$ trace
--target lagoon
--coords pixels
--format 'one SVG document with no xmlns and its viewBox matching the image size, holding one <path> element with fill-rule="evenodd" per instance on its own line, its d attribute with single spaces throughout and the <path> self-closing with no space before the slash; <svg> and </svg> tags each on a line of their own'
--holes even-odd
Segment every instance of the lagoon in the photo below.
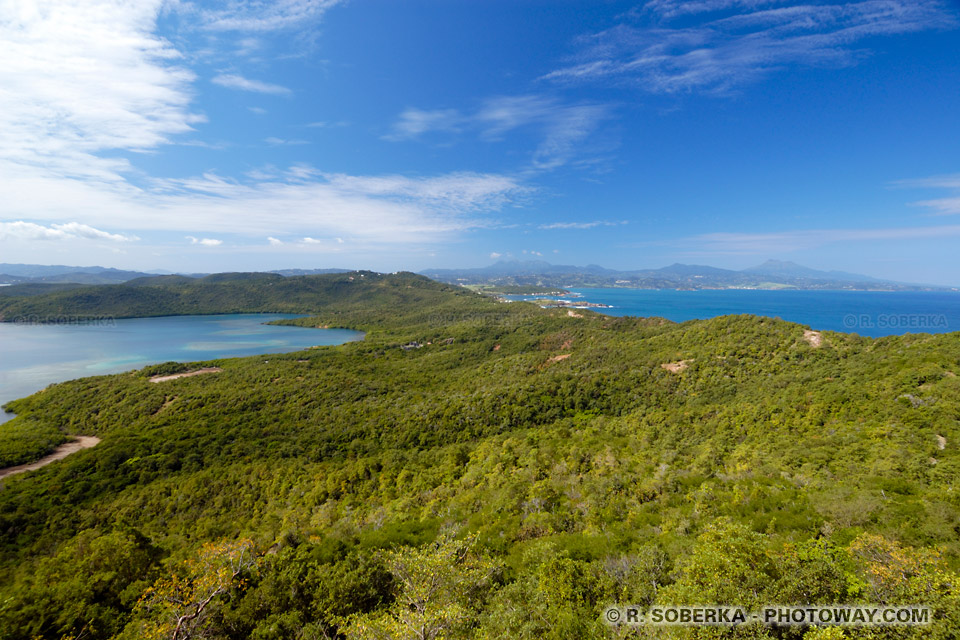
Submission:
<svg viewBox="0 0 960 640">
<path fill-rule="evenodd" d="M 321 329 L 263 324 L 274 320 L 298 317 L 290 314 L 233 314 L 229 315 L 177 316 L 115 320 L 68 324 L 28 324 L 0 323 L 0 405 L 40 390 L 52 383 L 88 376 L 117 373 L 167 361 L 194 361 L 296 351 L 319 345 L 337 345 L 363 338 L 363 333 L 344 329 Z M 0 423 L 14 416 L 0 411 Z"/>
</svg>

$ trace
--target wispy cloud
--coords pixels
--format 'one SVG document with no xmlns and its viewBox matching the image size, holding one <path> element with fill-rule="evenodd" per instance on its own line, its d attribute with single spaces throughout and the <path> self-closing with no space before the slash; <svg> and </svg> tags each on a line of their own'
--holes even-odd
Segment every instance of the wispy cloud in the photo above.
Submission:
<svg viewBox="0 0 960 640">
<path fill-rule="evenodd" d="M 64 240 L 73 239 L 104 240 L 112 242 L 131 242 L 139 240 L 137 236 L 111 233 L 75 222 L 46 226 L 24 221 L 16 221 L 12 222 L 0 222 L 0 240 Z"/>
<path fill-rule="evenodd" d="M 788 4 L 790 0 L 649 0 L 639 11 L 634 9 L 634 15 L 644 11 L 658 15 L 664 18 L 673 18 L 686 15 L 702 14 L 734 9 L 742 9 L 749 10 L 776 5 Z"/>
<path fill-rule="evenodd" d="M 905 180 L 894 183 L 894 186 L 910 188 L 921 188 L 947 190 L 951 195 L 942 198 L 928 199 L 912 202 L 912 205 L 931 209 L 935 215 L 960 215 L 960 174 L 936 176 L 921 179 Z"/>
<path fill-rule="evenodd" d="M 489 214 L 525 197 L 530 189 L 513 177 L 495 174 L 459 173 L 425 177 L 328 174 L 300 166 L 259 181 L 241 182 L 213 174 L 184 179 L 154 180 L 151 189 L 115 188 L 93 182 L 38 175 L 17 180 L 0 180 L 0 201 L 16 202 L 25 219 L 58 221 L 72 215 L 96 225 L 141 230 L 181 229 L 207 233 L 235 233 L 261 237 L 312 232 L 321 237 L 352 237 L 368 243 L 395 245 L 414 243 L 425 244 L 449 239 L 451 235 L 468 229 L 489 226 Z"/>
<path fill-rule="evenodd" d="M 222 7 L 201 9 L 190 3 L 185 3 L 185 10 L 198 14 L 204 26 L 209 29 L 224 31 L 276 31 L 319 20 L 331 8 L 342 2 L 342 0 L 227 0 Z"/>
<path fill-rule="evenodd" d="M 456 134 L 465 131 L 473 131 L 483 139 L 490 141 L 502 140 L 505 135 L 521 129 L 535 130 L 541 139 L 532 155 L 532 166 L 539 170 L 553 169 L 569 162 L 577 152 L 577 148 L 603 121 L 611 116 L 611 107 L 599 104 L 566 104 L 550 97 L 535 95 L 503 96 L 486 99 L 475 111 L 465 113 L 455 109 L 425 110 L 409 108 L 402 112 L 385 139 L 395 141 L 418 139 L 430 133 Z"/>
<path fill-rule="evenodd" d="M 237 74 L 221 74 L 212 79 L 213 83 L 227 88 L 245 91 L 277 95 L 291 95 L 292 91 L 289 88 L 274 84 L 249 79 Z"/>
<path fill-rule="evenodd" d="M 99 153 L 120 150 L 147 150 L 170 141 L 172 137 L 189 131 L 204 118 L 190 112 L 192 73 L 178 65 L 181 54 L 151 31 L 163 0 L 84 2 L 64 2 L 0 3 L 0 88 L 0 169 L 5 181 L 38 169 L 48 174 L 79 177 L 114 182 L 130 167 L 126 159 L 100 157 Z"/>
<path fill-rule="evenodd" d="M 215 246 L 219 246 L 223 244 L 223 241 L 219 239 L 207 238 L 198 238 L 191 236 L 186 236 L 186 239 L 192 244 L 212 247 Z"/>
<path fill-rule="evenodd" d="M 421 246 L 450 239 L 453 234 L 491 224 L 488 216 L 525 197 L 529 190 L 517 176 L 469 172 L 422 176 L 379 175 L 367 176 L 325 172 L 303 165 L 252 174 L 241 181 L 212 173 L 174 181 L 133 173 L 124 153 L 153 150 L 173 142 L 202 119 L 189 108 L 195 76 L 179 66 L 183 56 L 153 32 L 164 0 L 82 2 L 50 0 L 46 3 L 0 4 L 0 136 L 0 202 L 4 202 L 4 242 L 27 236 L 90 238 L 101 228 L 125 231 L 97 237 L 101 241 L 133 236 L 126 231 L 176 231 L 210 247 L 219 234 L 242 234 L 252 238 L 277 237 L 349 238 L 352 246 Z M 260 26 L 281 25 L 297 16 L 314 16 L 333 3 L 266 3 L 232 3 L 242 17 L 266 12 Z M 220 77 L 229 85 L 259 90 L 263 87 L 238 75 Z"/>
<path fill-rule="evenodd" d="M 414 139 L 428 132 L 458 132 L 461 126 L 465 125 L 469 122 L 468 118 L 455 109 L 425 110 L 411 107 L 402 112 L 393 126 L 391 132 L 384 136 L 384 140 L 399 141 Z"/>
<path fill-rule="evenodd" d="M 627 224 L 627 221 L 616 222 L 606 221 L 594 221 L 590 222 L 559 222 L 540 225 L 539 228 L 546 230 L 565 230 L 569 229 L 580 230 L 584 230 L 602 226 L 617 226 L 623 224 Z"/>
<path fill-rule="evenodd" d="M 263 141 L 272 146 L 296 146 L 309 144 L 309 141 L 298 139 L 283 139 L 275 137 L 268 137 Z"/>
<path fill-rule="evenodd" d="M 866 38 L 956 27 L 956 17 L 941 0 L 870 0 L 838 4 L 799 4 L 777 0 L 654 0 L 629 14 L 623 22 L 605 31 L 581 38 L 582 49 L 569 65 L 545 75 L 546 79 L 563 82 L 601 81 L 632 84 L 652 93 L 674 93 L 698 90 L 723 93 L 786 66 L 851 66 L 870 52 L 860 44 Z"/>
<path fill-rule="evenodd" d="M 942 225 L 938 226 L 867 229 L 827 229 L 797 230 L 763 233 L 730 233 L 726 232 L 703 234 L 682 239 L 678 244 L 688 251 L 700 255 L 773 255 L 795 251 L 812 249 L 831 244 L 857 242 L 960 237 L 960 225 Z"/>
</svg>

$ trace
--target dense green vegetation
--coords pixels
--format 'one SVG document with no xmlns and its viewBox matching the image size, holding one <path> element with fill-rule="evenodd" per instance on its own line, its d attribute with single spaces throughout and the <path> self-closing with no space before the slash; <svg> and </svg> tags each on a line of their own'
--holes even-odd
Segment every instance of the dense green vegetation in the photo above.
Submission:
<svg viewBox="0 0 960 640">
<path fill-rule="evenodd" d="M 418 637 L 411 629 L 428 630 L 436 638 L 603 638 L 629 635 L 604 625 L 600 615 L 609 604 L 923 604 L 935 609 L 935 624 L 919 629 L 692 628 L 671 630 L 679 637 L 830 638 L 957 637 L 960 632 L 960 377 L 960 334 L 911 335 L 874 340 L 824 331 L 816 348 L 799 325 L 746 315 L 678 323 L 506 304 L 409 274 L 353 274 L 293 278 L 225 276 L 202 283 L 86 288 L 0 303 L 7 320 L 33 314 L 152 315 L 191 311 L 295 311 L 313 314 L 290 322 L 310 326 L 345 326 L 368 331 L 365 341 L 289 354 L 216 361 L 223 372 L 153 384 L 145 379 L 166 367 L 62 383 L 10 405 L 19 417 L 0 428 L 0 452 L 15 448 L 16 433 L 97 435 L 102 443 L 40 470 L 3 480 L 0 496 L 0 627 L 3 638 L 150 638 L 192 637 L 269 639 Z M 664 637 L 663 629 L 636 629 L 637 637 Z"/>
<path fill-rule="evenodd" d="M 68 437 L 62 430 L 52 423 L 44 423 L 28 418 L 17 420 L 0 427 L 0 469 L 34 461 L 54 451 L 57 446 L 67 441 Z"/>
<path fill-rule="evenodd" d="M 429 295 L 421 299 L 420 292 L 412 290 L 408 296 L 390 294 L 416 276 L 409 275 L 393 278 L 371 272 L 352 272 L 338 275 L 288 277 L 267 273 L 241 273 L 217 274 L 195 279 L 179 276 L 161 276 L 137 279 L 123 284 L 65 288 L 52 291 L 37 290 L 35 285 L 16 285 L 4 288 L 6 296 L 0 297 L 0 321 L 14 322 L 19 321 L 56 322 L 59 317 L 78 318 L 118 318 L 216 313 L 267 312 L 299 313 L 313 312 L 335 303 L 339 307 L 348 307 L 361 302 L 366 305 L 426 302 L 434 299 Z M 452 291 L 455 287 L 445 286 L 443 290 Z"/>
</svg>

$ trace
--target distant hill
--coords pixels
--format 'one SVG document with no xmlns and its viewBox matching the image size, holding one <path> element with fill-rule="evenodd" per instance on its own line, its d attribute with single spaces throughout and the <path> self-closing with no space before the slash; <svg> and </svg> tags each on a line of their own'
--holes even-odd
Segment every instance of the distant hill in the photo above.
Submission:
<svg viewBox="0 0 960 640">
<path fill-rule="evenodd" d="M 46 276 L 53 276 L 68 273 L 98 273 L 107 270 L 107 268 L 96 266 L 86 267 L 59 265 L 44 265 L 12 263 L 0 263 L 0 274 L 30 278 Z"/>
<path fill-rule="evenodd" d="M 14 284 L 30 282 L 39 283 L 74 283 L 95 285 L 96 284 L 117 284 L 137 278 L 152 275 L 144 272 L 122 270 L 97 266 L 85 267 L 58 265 L 41 265 L 0 263 L 0 284 Z"/>
<path fill-rule="evenodd" d="M 0 263 L 0 284 L 43 283 L 72 283 L 92 285 L 105 284 L 118 284 L 135 281 L 139 284 L 144 284 L 148 281 L 155 285 L 164 281 L 149 280 L 156 277 L 201 278 L 211 274 L 202 273 L 176 274 L 161 270 L 152 270 L 147 272 L 133 271 L 97 266 L 84 267 L 63 265 L 45 265 Z M 266 272 L 286 277 L 312 275 L 344 273 L 352 270 L 337 268 L 303 269 L 293 268 L 287 269 L 273 270 Z"/>
<path fill-rule="evenodd" d="M 191 277 L 182 275 L 170 274 L 172 275 L 160 275 L 137 278 L 123 283 L 127 286 L 154 286 L 165 285 L 188 284 L 195 279 Z"/>
<path fill-rule="evenodd" d="M 381 302 L 385 305 L 392 301 L 423 302 L 425 310 L 432 299 L 422 295 L 426 291 L 455 293 L 472 298 L 480 296 L 410 273 L 386 275 L 368 271 L 355 271 L 346 273 L 287 277 L 270 273 L 222 273 L 194 279 L 178 276 L 153 276 L 122 284 L 89 286 L 28 283 L 0 288 L 0 322 L 28 319 L 41 320 L 67 315 L 78 318 L 95 318 L 107 316 L 118 318 L 202 314 L 274 312 L 283 313 L 314 313 L 335 300 L 344 310 L 354 304 L 367 305 Z"/>
<path fill-rule="evenodd" d="M 49 283 L 41 282 L 26 281 L 15 284 L 0 286 L 0 297 L 7 296 L 13 297 L 22 296 L 32 296 L 45 294 L 63 290 L 81 288 L 86 285 L 75 283 Z"/>
<path fill-rule="evenodd" d="M 322 269 L 291 269 L 271 270 L 270 273 L 274 273 L 286 276 L 323 275 L 328 274 L 345 273 L 353 271 L 349 269 L 335 268 L 326 268 Z"/>
<path fill-rule="evenodd" d="M 434 269 L 420 272 L 428 277 L 449 283 L 464 284 L 485 284 L 503 286 L 580 287 L 613 287 L 655 289 L 667 288 L 672 289 L 777 289 L 782 288 L 805 289 L 896 290 L 936 290 L 945 288 L 881 280 L 870 276 L 840 271 L 821 271 L 790 262 L 769 260 L 760 265 L 742 270 L 732 270 L 702 265 L 692 265 L 677 263 L 657 269 L 629 270 L 614 270 L 591 264 L 584 267 L 568 265 L 554 265 L 541 261 L 501 261 L 486 267 L 467 269 Z"/>
<path fill-rule="evenodd" d="M 841 271 L 821 271 L 787 261 L 768 260 L 762 264 L 742 270 L 732 270 L 709 266 L 677 263 L 657 269 L 615 270 L 592 264 L 584 266 L 557 265 L 544 261 L 523 261 L 511 260 L 477 268 L 424 270 L 421 274 L 439 281 L 454 284 L 485 284 L 501 286 L 574 287 L 616 287 L 654 289 L 794 288 L 798 289 L 905 290 L 941 290 L 946 288 L 882 280 L 866 275 Z M 95 266 L 89 267 L 0 263 L 0 285 L 13 285 L 0 287 L 0 296 L 31 295 L 82 285 L 127 284 L 133 286 L 154 286 L 186 283 L 207 278 L 255 279 L 259 280 L 350 273 L 348 269 L 332 268 L 308 269 L 284 269 L 243 274 L 214 274 L 196 273 L 164 274 L 130 271 Z M 61 285 L 49 288 L 41 285 Z"/>
<path fill-rule="evenodd" d="M 745 269 L 741 272 L 760 275 L 793 278 L 845 280 L 856 282 L 883 282 L 882 280 L 865 275 L 841 271 L 821 271 L 806 267 L 790 261 L 782 261 L 770 259 L 760 265 Z"/>
</svg>

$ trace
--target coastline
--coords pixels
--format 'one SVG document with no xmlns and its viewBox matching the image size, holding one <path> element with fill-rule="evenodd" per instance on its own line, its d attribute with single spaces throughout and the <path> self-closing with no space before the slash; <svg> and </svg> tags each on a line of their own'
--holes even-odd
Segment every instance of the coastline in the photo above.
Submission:
<svg viewBox="0 0 960 640">
<path fill-rule="evenodd" d="M 304 317 L 298 314 L 257 312 L 248 314 L 216 314 L 161 316 L 118 319 L 114 325 L 49 324 L 33 325 L 0 324 L 0 348 L 9 356 L 0 368 L 0 406 L 39 392 L 49 385 L 90 376 L 117 374 L 168 361 L 205 363 L 226 358 L 238 358 L 265 355 L 269 353 L 292 353 L 312 348 L 325 339 L 299 325 L 280 325 L 264 322 L 264 316 L 284 320 Z M 192 325 L 194 320 L 201 322 L 161 349 L 143 348 L 148 339 L 130 342 L 131 332 L 117 329 L 133 329 L 159 322 Z M 255 335 L 231 339 L 216 322 L 236 320 L 246 322 Z M 60 361 L 65 348 L 50 342 L 50 335 L 61 336 L 77 334 L 72 343 L 81 346 Z M 350 332 L 346 341 L 332 340 L 330 346 L 363 339 L 363 332 L 345 330 Z M 15 413 L 0 412 L 0 427 L 16 417 Z M 117 346 L 92 347 L 98 337 L 106 339 Z M 196 349 L 208 343 L 218 348 Z M 29 339 L 34 335 L 42 336 L 31 343 Z M 339 331 L 331 331 L 326 335 L 337 335 Z M 284 342 L 278 346 L 275 342 L 278 338 Z M 15 364 L 14 358 L 19 358 L 20 364 Z M 261 343 L 256 348 L 251 342 Z"/>
<path fill-rule="evenodd" d="M 780 319 L 809 327 L 818 331 L 830 331 L 872 338 L 896 335 L 917 334 L 935 335 L 960 331 L 960 293 L 953 291 L 873 291 L 842 289 L 747 289 L 743 288 L 709 289 L 648 289 L 617 287 L 583 287 L 569 289 L 579 297 L 562 301 L 552 300 L 546 305 L 535 296 L 509 296 L 512 301 L 522 300 L 545 306 L 588 309 L 608 316 L 661 317 L 676 322 L 706 319 L 729 315 L 751 315 Z"/>
</svg>

